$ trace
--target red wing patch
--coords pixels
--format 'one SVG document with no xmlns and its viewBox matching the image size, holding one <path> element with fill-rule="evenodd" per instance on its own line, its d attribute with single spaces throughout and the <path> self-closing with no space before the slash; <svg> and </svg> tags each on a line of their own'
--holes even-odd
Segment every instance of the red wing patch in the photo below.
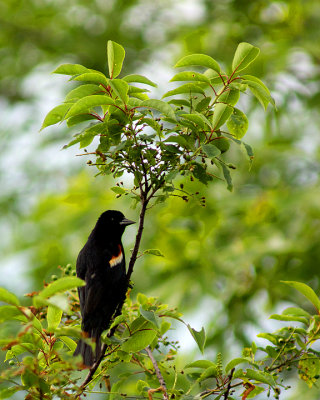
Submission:
<svg viewBox="0 0 320 400">
<path fill-rule="evenodd" d="M 122 262 L 123 258 L 123 254 L 121 248 L 120 244 L 119 246 L 118 244 L 119 250 L 119 251 L 118 255 L 114 256 L 113 255 L 109 262 L 111 268 L 114 267 Z"/>
</svg>

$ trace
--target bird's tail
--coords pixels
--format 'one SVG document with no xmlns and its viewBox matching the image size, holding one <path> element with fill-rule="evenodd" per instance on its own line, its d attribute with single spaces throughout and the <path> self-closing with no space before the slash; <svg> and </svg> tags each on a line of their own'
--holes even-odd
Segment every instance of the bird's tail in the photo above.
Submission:
<svg viewBox="0 0 320 400">
<path fill-rule="evenodd" d="M 81 354 L 81 355 L 83 359 L 83 364 L 88 367 L 91 367 L 94 363 L 94 362 L 98 360 L 101 355 L 101 331 L 93 330 L 91 332 L 87 333 L 86 334 L 87 337 L 92 339 L 95 344 L 95 350 L 93 350 L 93 347 L 89 344 L 88 344 L 82 339 L 80 339 L 74 352 L 74 356 Z"/>
</svg>

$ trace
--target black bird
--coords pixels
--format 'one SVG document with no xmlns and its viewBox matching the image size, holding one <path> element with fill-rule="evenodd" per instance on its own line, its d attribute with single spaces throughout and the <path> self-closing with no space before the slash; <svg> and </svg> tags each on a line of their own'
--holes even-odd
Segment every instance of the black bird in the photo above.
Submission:
<svg viewBox="0 0 320 400">
<path fill-rule="evenodd" d="M 128 288 L 128 282 L 126 276 L 125 258 L 124 251 L 121 241 L 122 234 L 127 226 L 134 223 L 133 221 L 126 219 L 120 211 L 109 210 L 101 214 L 86 243 L 78 255 L 76 267 L 77 276 L 85 281 L 86 285 L 78 289 L 82 319 L 82 325 L 83 337 L 90 338 L 96 343 L 95 352 L 92 351 L 92 347 L 80 339 L 74 354 L 75 355 L 81 354 L 85 365 L 90 367 L 101 355 L 101 333 L 109 327 L 117 306 L 123 302 Z"/>
</svg>

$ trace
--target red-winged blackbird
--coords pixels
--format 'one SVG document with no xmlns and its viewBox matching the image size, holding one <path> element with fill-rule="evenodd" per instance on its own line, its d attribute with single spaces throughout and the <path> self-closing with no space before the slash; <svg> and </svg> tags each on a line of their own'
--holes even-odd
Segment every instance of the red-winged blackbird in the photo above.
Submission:
<svg viewBox="0 0 320 400">
<path fill-rule="evenodd" d="M 121 242 L 121 238 L 126 226 L 134 223 L 133 221 L 126 219 L 120 211 L 108 210 L 101 215 L 98 220 L 86 243 L 78 255 L 76 268 L 77 276 L 85 281 L 86 285 L 78 289 L 82 319 L 82 329 L 84 337 L 91 338 L 96 343 L 95 354 L 92 350 L 91 346 L 80 340 L 74 353 L 74 355 L 82 354 L 84 365 L 90 366 L 101 356 L 101 333 L 108 328 L 118 305 L 124 301 L 128 285 L 126 274 L 124 250 Z"/>
</svg>

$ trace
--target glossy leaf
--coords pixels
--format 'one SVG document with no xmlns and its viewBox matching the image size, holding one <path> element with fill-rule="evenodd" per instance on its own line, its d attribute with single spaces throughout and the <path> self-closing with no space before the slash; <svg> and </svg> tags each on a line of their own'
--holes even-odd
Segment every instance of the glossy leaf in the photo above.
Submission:
<svg viewBox="0 0 320 400">
<path fill-rule="evenodd" d="M 151 100 L 146 100 L 141 103 L 139 107 L 155 109 L 156 110 L 162 114 L 174 120 L 176 119 L 175 114 L 173 110 L 168 103 L 165 102 L 160 100 L 154 99 L 149 99 Z"/>
<path fill-rule="evenodd" d="M 233 111 L 233 107 L 230 106 L 226 104 L 220 103 L 219 103 L 215 105 L 213 117 L 212 120 L 212 126 L 213 126 L 215 130 L 220 127 L 228 120 L 231 115 Z"/>
<path fill-rule="evenodd" d="M 208 77 L 207 77 L 203 74 L 195 72 L 185 71 L 186 72 L 181 72 L 175 75 L 170 81 L 170 82 L 177 81 L 189 81 L 204 82 L 208 84 L 210 84 L 210 81 Z"/>
<path fill-rule="evenodd" d="M 247 368 L 245 376 L 249 379 L 252 379 L 262 383 L 264 383 L 273 387 L 275 386 L 275 382 L 274 379 L 271 375 L 271 374 L 261 372 L 256 370 L 248 369 Z"/>
<path fill-rule="evenodd" d="M 0 306 L 0 323 L 1 323 L 7 320 L 14 320 L 16 319 L 25 321 L 27 320 L 25 316 L 22 313 L 16 306 L 11 306 L 13 305 L 8 306 L 4 305 L 5 306 Z"/>
<path fill-rule="evenodd" d="M 70 338 L 66 336 L 60 336 L 59 339 L 60 340 L 67 346 L 72 353 L 75 351 L 77 344 L 75 341 Z"/>
<path fill-rule="evenodd" d="M 201 87 L 195 84 L 191 83 L 187 83 L 182 85 L 177 88 L 170 91 L 169 91 L 162 96 L 162 98 L 167 98 L 165 97 L 173 96 L 179 94 L 187 94 L 196 93 L 203 94 L 203 96 L 205 92 L 204 91 Z"/>
<path fill-rule="evenodd" d="M 212 366 L 211 366 L 204 371 L 200 376 L 198 380 L 200 382 L 204 381 L 205 380 L 213 377 L 217 377 L 218 375 L 218 369 L 216 365 Z"/>
<path fill-rule="evenodd" d="M 84 97 L 91 95 L 97 94 L 101 94 L 105 93 L 101 87 L 97 87 L 97 85 L 91 84 L 84 84 L 70 91 L 67 95 L 65 99 L 67 102 L 72 101 L 78 100 Z"/>
<path fill-rule="evenodd" d="M 49 305 L 47 311 L 47 320 L 48 328 L 47 328 L 49 332 L 54 332 L 54 331 L 59 325 L 61 320 L 62 314 L 63 313 L 61 309 L 53 306 L 51 305 Z"/>
<path fill-rule="evenodd" d="M 99 85 L 100 84 L 107 86 L 109 81 L 103 73 L 95 72 L 89 72 L 80 75 L 74 78 L 74 80 L 78 81 L 93 82 Z"/>
<path fill-rule="evenodd" d="M 243 81 L 243 83 L 247 85 L 249 89 L 255 97 L 256 97 L 263 107 L 266 110 L 269 103 L 273 104 L 274 106 L 274 101 L 270 95 L 268 90 L 267 92 L 259 83 L 258 83 L 251 81 Z"/>
<path fill-rule="evenodd" d="M 64 64 L 60 65 L 57 69 L 52 72 L 56 74 L 72 75 L 76 75 L 85 73 L 90 71 L 89 69 L 79 64 L 73 64 L 67 63 L 69 64 Z"/>
<path fill-rule="evenodd" d="M 90 95 L 92 96 L 87 96 L 77 101 L 70 109 L 65 118 L 69 118 L 76 115 L 84 113 L 89 113 L 94 107 L 108 105 L 113 105 L 115 101 L 106 95 Z"/>
<path fill-rule="evenodd" d="M 218 101 L 233 106 L 237 103 L 240 97 L 240 90 L 236 89 L 231 89 L 223 93 L 219 96 Z"/>
<path fill-rule="evenodd" d="M 144 310 L 142 306 L 140 306 L 139 311 L 142 316 L 148 321 L 152 323 L 158 330 L 159 326 L 159 325 L 154 312 L 146 310 Z"/>
<path fill-rule="evenodd" d="M 46 116 L 43 122 L 42 126 L 40 130 L 42 130 L 47 127 L 58 123 L 64 120 L 66 115 L 68 111 L 72 106 L 74 104 L 70 103 L 66 103 L 57 106 L 52 109 Z"/>
<path fill-rule="evenodd" d="M 164 257 L 164 255 L 160 250 L 156 249 L 150 249 L 146 250 L 142 253 L 144 254 L 155 255 L 155 256 Z"/>
<path fill-rule="evenodd" d="M 121 349 L 126 352 L 130 353 L 133 352 L 137 352 L 144 349 L 145 348 L 152 343 L 156 336 L 156 331 L 152 329 L 147 329 L 139 331 L 138 331 L 128 338 L 128 340 L 122 344 Z"/>
<path fill-rule="evenodd" d="M 249 360 L 245 358 L 236 358 L 232 360 L 226 365 L 225 370 L 226 374 L 238 365 L 242 363 L 249 363 Z"/>
<path fill-rule="evenodd" d="M 290 315 L 285 315 L 273 314 L 268 318 L 281 321 L 295 321 L 303 323 L 308 326 L 309 324 L 308 318 L 296 316 Z"/>
<path fill-rule="evenodd" d="M 304 295 L 316 308 L 320 313 L 320 300 L 319 298 L 313 290 L 312 288 L 305 284 L 301 282 L 289 281 L 280 281 L 294 288 Z"/>
<path fill-rule="evenodd" d="M 244 42 L 243 42 L 238 45 L 238 46 L 233 59 L 232 66 L 232 70 L 236 72 L 237 73 L 241 71 L 250 65 L 256 58 L 259 54 L 260 52 L 259 48 L 255 47 L 248 43 Z"/>
<path fill-rule="evenodd" d="M 220 164 L 222 168 L 223 173 L 225 181 L 227 182 L 227 189 L 231 192 L 233 190 L 232 177 L 231 179 L 230 169 L 222 162 L 220 162 Z"/>
<path fill-rule="evenodd" d="M 0 301 L 13 305 L 18 306 L 20 305 L 20 303 L 16 295 L 7 290 L 8 289 L 2 288 L 0 286 Z"/>
<path fill-rule="evenodd" d="M 209 125 L 207 124 L 206 123 L 200 115 L 196 114 L 182 114 L 181 117 L 190 121 L 199 126 L 201 129 L 206 130 L 211 129 L 210 124 L 210 123 L 208 120 Z"/>
<path fill-rule="evenodd" d="M 237 139 L 241 139 L 246 133 L 248 129 L 248 120 L 245 114 L 240 110 L 234 107 L 233 112 L 227 122 L 227 126 L 230 133 Z"/>
<path fill-rule="evenodd" d="M 51 283 L 46 287 L 39 293 L 39 297 L 45 298 L 49 298 L 50 297 L 57 293 L 66 291 L 75 288 L 80 287 L 85 285 L 85 283 L 82 279 L 75 277 L 63 277 Z"/>
<path fill-rule="evenodd" d="M 153 82 L 146 77 L 142 75 L 136 74 L 130 74 L 132 75 L 128 75 L 123 78 L 122 79 L 128 83 L 141 83 L 146 84 L 150 86 L 157 87 L 157 84 Z"/>
<path fill-rule="evenodd" d="M 122 67 L 123 61 L 125 57 L 125 51 L 123 47 L 117 43 L 110 40 L 109 39 L 107 46 L 108 65 L 110 78 L 114 79 L 115 78 L 120 74 Z"/>
<path fill-rule="evenodd" d="M 201 147 L 204 152 L 207 156 L 207 157 L 212 158 L 216 157 L 221 154 L 221 152 L 214 144 L 210 144 L 211 143 L 207 144 L 202 144 Z"/>
<path fill-rule="evenodd" d="M 120 79 L 112 79 L 114 80 L 110 80 L 110 86 L 113 90 L 115 95 L 120 98 L 123 103 L 126 104 L 128 101 L 128 93 L 129 87 L 128 83 Z"/>
<path fill-rule="evenodd" d="M 179 67 L 192 66 L 196 65 L 205 67 L 213 70 L 217 72 L 220 72 L 220 67 L 219 65 L 214 59 L 207 55 L 201 54 L 193 54 L 184 57 L 177 62 L 175 66 L 175 68 Z"/>
<path fill-rule="evenodd" d="M 210 367 L 214 367 L 215 365 L 216 364 L 211 361 L 207 360 L 199 360 L 186 364 L 184 368 L 197 368 L 206 369 Z"/>
<path fill-rule="evenodd" d="M 202 326 L 202 328 L 199 332 L 194 329 L 188 324 L 187 323 L 187 327 L 192 336 L 197 344 L 201 352 L 202 353 L 203 353 L 206 339 L 206 335 L 205 330 Z"/>
</svg>

